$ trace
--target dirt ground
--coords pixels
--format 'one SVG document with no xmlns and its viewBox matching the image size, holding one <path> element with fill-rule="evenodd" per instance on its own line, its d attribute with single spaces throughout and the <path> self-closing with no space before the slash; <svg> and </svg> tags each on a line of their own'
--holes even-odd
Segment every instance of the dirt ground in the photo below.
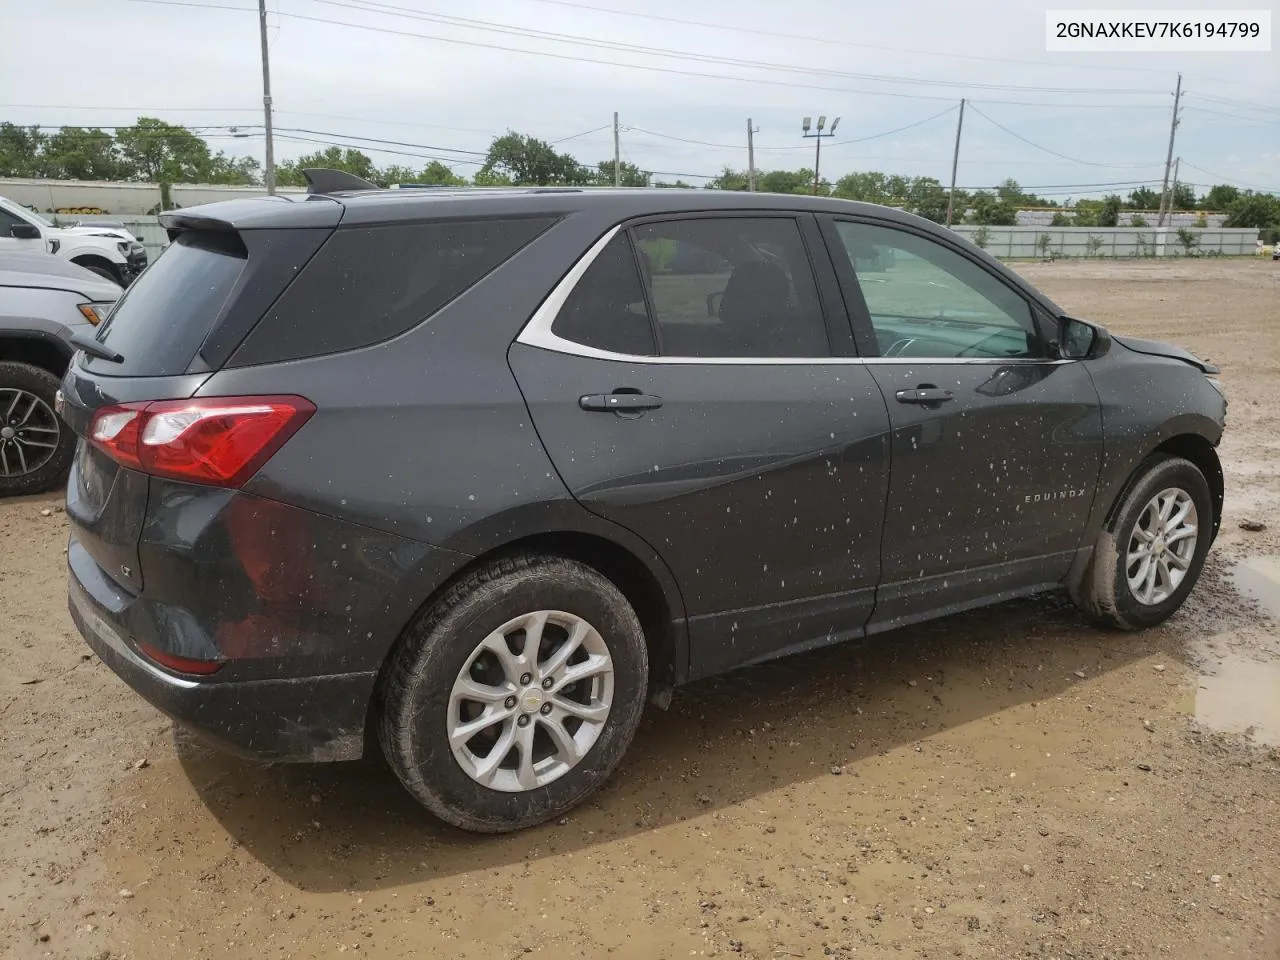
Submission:
<svg viewBox="0 0 1280 960">
<path fill-rule="evenodd" d="M 65 520 L 55 496 L 0 503 L 0 955 L 13 958 L 476 957 L 637 958 L 719 957 L 1280 958 L 1280 406 L 1280 263 L 1204 262 L 1060 262 L 1019 268 L 1070 310 L 1124 332 L 1174 341 L 1221 364 L 1231 403 L 1222 454 L 1227 469 L 1227 515 L 1204 578 L 1184 610 L 1164 627 L 1135 636 L 1100 632 L 1057 598 L 1022 601 L 734 674 L 679 692 L 669 713 L 651 712 L 615 778 L 567 821 L 506 838 L 477 838 L 442 827 L 415 806 L 381 764 L 262 767 L 214 753 L 179 732 L 88 653 L 65 613 Z M 1241 530 L 1244 518 L 1266 522 L 1262 533 Z"/>
</svg>

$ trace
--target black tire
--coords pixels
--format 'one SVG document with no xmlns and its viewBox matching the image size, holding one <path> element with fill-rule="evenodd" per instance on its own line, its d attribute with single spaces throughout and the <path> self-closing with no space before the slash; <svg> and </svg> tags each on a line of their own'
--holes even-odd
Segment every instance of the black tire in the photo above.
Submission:
<svg viewBox="0 0 1280 960">
<path fill-rule="evenodd" d="M 439 818 L 462 829 L 485 833 L 501 833 L 526 828 L 564 814 L 605 782 L 631 741 L 643 711 L 648 679 L 648 654 L 643 631 L 634 610 L 614 583 L 586 565 L 561 557 L 536 554 L 513 556 L 494 561 L 465 576 L 419 616 L 400 639 L 384 671 L 380 689 L 379 740 L 389 764 L 410 793 Z M 577 764 L 548 784 L 520 792 L 504 792 L 483 785 L 466 772 L 452 752 L 447 733 L 451 688 L 481 640 L 512 619 L 537 610 L 558 610 L 581 617 L 593 626 L 605 642 L 614 670 L 612 706 L 596 741 Z"/>
<path fill-rule="evenodd" d="M 1198 468 L 1188 460 L 1157 454 L 1143 463 L 1119 503 L 1112 520 L 1098 535 L 1091 560 L 1073 594 L 1078 606 L 1100 624 L 1122 630 L 1138 630 L 1161 623 L 1178 610 L 1198 581 L 1213 536 L 1214 504 L 1207 480 Z M 1195 547 L 1182 580 L 1163 601 L 1149 604 L 1139 601 L 1129 583 L 1126 561 L 1135 527 L 1147 506 L 1156 495 L 1170 488 L 1186 491 L 1195 506 L 1198 531 Z"/>
<path fill-rule="evenodd" d="M 0 468 L 0 497 L 41 493 L 65 483 L 74 452 L 76 439 L 72 430 L 53 413 L 53 423 L 59 430 L 56 440 L 57 446 L 52 455 L 41 465 L 30 472 L 18 473 L 17 453 L 8 449 L 4 450 L 6 467 Z M 19 362 L 0 362 L 0 391 L 16 389 L 37 396 L 51 412 L 55 410 L 55 397 L 60 381 L 57 376 L 42 368 Z M 0 430 L 5 429 L 7 409 L 0 409 Z M 6 471 L 15 471 L 15 475 L 6 475 Z"/>
<path fill-rule="evenodd" d="M 111 268 L 93 264 L 81 264 L 83 268 L 104 278 L 118 285 L 123 286 L 121 277 L 117 271 Z"/>
</svg>

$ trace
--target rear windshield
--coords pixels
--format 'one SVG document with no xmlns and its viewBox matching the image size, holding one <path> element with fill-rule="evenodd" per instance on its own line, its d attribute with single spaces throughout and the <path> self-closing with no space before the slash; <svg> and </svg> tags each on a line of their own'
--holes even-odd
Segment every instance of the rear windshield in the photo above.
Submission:
<svg viewBox="0 0 1280 960">
<path fill-rule="evenodd" d="M 122 364 L 90 359 L 88 368 L 102 375 L 166 376 L 183 374 L 216 321 L 247 262 L 246 248 L 234 233 L 183 232 L 127 290 L 97 333 L 97 338 L 124 357 Z"/>
</svg>

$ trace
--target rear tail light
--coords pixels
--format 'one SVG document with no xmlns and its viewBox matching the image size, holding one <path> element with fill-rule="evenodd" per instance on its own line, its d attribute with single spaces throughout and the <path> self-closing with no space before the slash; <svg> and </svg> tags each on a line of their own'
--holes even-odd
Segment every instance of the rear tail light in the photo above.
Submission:
<svg viewBox="0 0 1280 960">
<path fill-rule="evenodd" d="M 314 404 L 296 395 L 204 398 L 107 406 L 96 412 L 89 430 L 89 441 L 125 467 L 161 477 L 231 488 L 242 486 L 315 412 Z"/>
</svg>

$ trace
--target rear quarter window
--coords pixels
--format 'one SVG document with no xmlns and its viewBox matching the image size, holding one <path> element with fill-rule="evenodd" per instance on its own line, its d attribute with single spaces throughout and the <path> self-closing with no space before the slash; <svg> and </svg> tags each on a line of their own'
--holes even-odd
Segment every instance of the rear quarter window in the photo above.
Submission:
<svg viewBox="0 0 1280 960">
<path fill-rule="evenodd" d="M 367 346 L 395 337 L 422 322 L 497 268 L 554 223 L 554 217 L 464 220 L 338 228 L 249 336 L 230 361 L 234 366 L 283 361 L 339 352 Z"/>
</svg>

